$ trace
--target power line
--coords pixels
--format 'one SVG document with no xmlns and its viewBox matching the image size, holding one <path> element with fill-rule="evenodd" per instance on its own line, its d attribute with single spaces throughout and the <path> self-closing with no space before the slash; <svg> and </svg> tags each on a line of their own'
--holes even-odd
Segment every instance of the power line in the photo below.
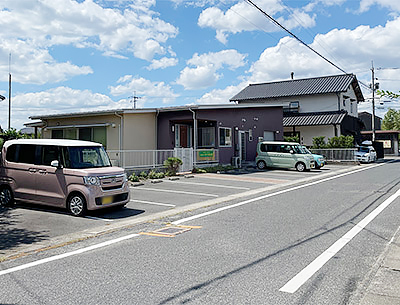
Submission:
<svg viewBox="0 0 400 305">
<path fill-rule="evenodd" d="M 299 42 L 306 47 L 323 59 L 336 68 L 342 72 L 346 74 L 348 74 L 347 72 L 325 57 L 317 51 L 304 42 L 294 34 L 290 31 L 287 29 L 272 17 L 255 4 L 250 0 L 245 0 L 248 2 L 252 5 L 269 19 L 275 24 L 288 33 Z"/>
</svg>

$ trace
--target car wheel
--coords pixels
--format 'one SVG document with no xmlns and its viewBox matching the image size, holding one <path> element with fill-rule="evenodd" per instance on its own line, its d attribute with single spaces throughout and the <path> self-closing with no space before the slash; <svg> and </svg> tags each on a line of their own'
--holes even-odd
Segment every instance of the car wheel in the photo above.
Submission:
<svg viewBox="0 0 400 305">
<path fill-rule="evenodd" d="M 306 169 L 306 167 L 304 163 L 300 162 L 298 163 L 297 163 L 295 167 L 298 172 L 304 172 Z"/>
<path fill-rule="evenodd" d="M 14 204 L 15 203 L 13 194 L 10 188 L 6 186 L 2 186 L 0 190 L 0 206 L 13 206 Z"/>
<path fill-rule="evenodd" d="M 79 194 L 75 193 L 77 194 L 72 194 L 68 199 L 67 205 L 68 209 L 69 212 L 74 216 L 82 216 L 85 214 L 86 210 L 86 202 L 83 196 Z"/>
<path fill-rule="evenodd" d="M 257 168 L 261 170 L 266 169 L 266 167 L 267 167 L 265 162 L 263 161 L 258 161 L 257 164 Z"/>
</svg>

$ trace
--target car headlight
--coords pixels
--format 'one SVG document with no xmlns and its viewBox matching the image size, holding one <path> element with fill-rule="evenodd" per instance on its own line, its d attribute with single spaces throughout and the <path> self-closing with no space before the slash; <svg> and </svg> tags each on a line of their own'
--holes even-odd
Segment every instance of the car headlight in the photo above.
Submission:
<svg viewBox="0 0 400 305">
<path fill-rule="evenodd" d="M 96 176 L 85 176 L 87 177 L 83 177 L 84 183 L 87 185 L 100 185 L 100 179 Z"/>
</svg>

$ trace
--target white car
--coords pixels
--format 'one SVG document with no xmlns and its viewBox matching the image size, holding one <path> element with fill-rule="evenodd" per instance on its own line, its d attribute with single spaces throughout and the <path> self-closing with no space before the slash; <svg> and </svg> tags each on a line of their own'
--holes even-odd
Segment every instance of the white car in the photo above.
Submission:
<svg viewBox="0 0 400 305">
<path fill-rule="evenodd" d="M 356 153 L 356 157 L 357 161 L 369 163 L 371 162 L 375 162 L 377 158 L 377 155 L 375 149 L 371 146 L 360 146 L 359 148 L 358 146 L 358 150 Z"/>
</svg>

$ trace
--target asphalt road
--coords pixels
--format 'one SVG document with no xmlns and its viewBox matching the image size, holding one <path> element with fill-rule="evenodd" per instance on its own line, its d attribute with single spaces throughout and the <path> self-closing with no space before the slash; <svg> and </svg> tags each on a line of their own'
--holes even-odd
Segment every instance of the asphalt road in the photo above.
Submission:
<svg viewBox="0 0 400 305">
<path fill-rule="evenodd" d="M 170 204 L 175 206 L 153 206 L 171 211 L 185 205 L 220 200 L 220 204 L 182 212 L 96 237 L 0 263 L 0 304 L 357 304 L 377 260 L 399 226 L 400 199 L 398 198 L 400 161 L 359 167 L 353 167 L 351 171 L 337 171 L 328 176 L 312 172 L 305 176 L 289 179 L 286 172 L 273 172 L 275 180 L 288 180 L 284 182 L 273 181 L 262 173 L 255 173 L 245 177 L 255 180 L 246 185 L 244 181 L 236 186 L 250 189 L 225 189 L 203 185 L 194 185 L 197 194 L 188 199 L 189 193 L 170 193 L 168 198 L 166 190 L 178 190 L 182 192 L 194 192 L 189 184 L 184 184 L 178 188 L 164 187 L 171 182 L 143 186 L 133 192 L 138 194 L 134 200 Z M 270 179 L 271 185 L 260 187 L 254 187 L 256 179 Z M 161 235 L 159 229 L 179 234 L 167 236 Z M 223 180 L 225 185 L 231 185 L 229 180 Z M 155 193 L 164 195 L 153 199 Z M 214 195 L 219 197 L 202 196 L 198 194 Z M 107 219 L 107 214 L 97 215 Z M 195 182 L 188 179 L 181 182 Z"/>
</svg>

